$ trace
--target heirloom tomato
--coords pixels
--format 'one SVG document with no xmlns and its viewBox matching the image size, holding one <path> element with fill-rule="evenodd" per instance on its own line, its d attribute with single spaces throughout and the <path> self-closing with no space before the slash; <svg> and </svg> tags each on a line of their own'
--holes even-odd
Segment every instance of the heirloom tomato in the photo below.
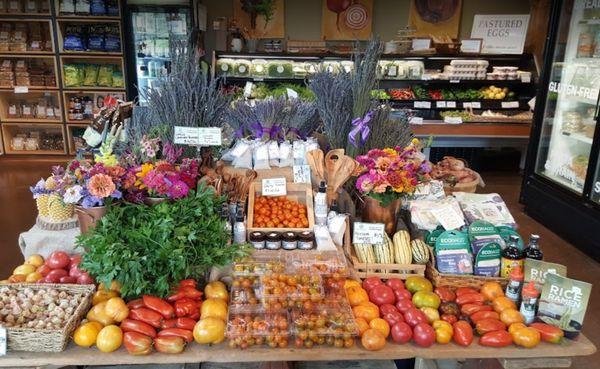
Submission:
<svg viewBox="0 0 600 369">
<path fill-rule="evenodd" d="M 512 338 L 510 333 L 504 330 L 500 330 L 489 332 L 483 335 L 479 340 L 479 344 L 483 346 L 498 347 L 504 347 L 512 344 Z"/>
<path fill-rule="evenodd" d="M 453 340 L 459 345 L 464 346 L 468 346 L 472 343 L 473 339 L 473 331 L 471 325 L 467 322 L 463 320 L 459 320 L 459 321 L 453 324 Z"/>
<path fill-rule="evenodd" d="M 222 282 L 218 281 L 214 281 L 207 284 L 204 290 L 205 295 L 207 299 L 221 299 L 228 302 L 228 294 L 226 285 Z"/>
<path fill-rule="evenodd" d="M 146 355 L 152 353 L 152 338 L 136 332 L 126 332 L 123 336 L 123 344 L 128 352 L 129 354 L 137 356 Z"/>
<path fill-rule="evenodd" d="M 227 320 L 227 314 L 228 308 L 227 304 L 224 300 L 220 299 L 209 298 L 203 302 L 201 306 L 200 311 L 201 318 L 215 317 L 225 321 Z"/>
<path fill-rule="evenodd" d="M 434 291 L 439 297 L 442 302 L 451 302 L 455 301 L 456 297 L 456 295 L 450 288 L 446 287 L 436 287 Z"/>
<path fill-rule="evenodd" d="M 202 344 L 217 344 L 223 342 L 225 338 L 225 334 L 226 324 L 224 320 L 214 317 L 206 317 L 197 322 L 195 326 L 193 331 L 193 335 L 196 342 Z"/>
<path fill-rule="evenodd" d="M 492 301 L 496 298 L 499 297 L 504 296 L 504 291 L 501 285 L 497 282 L 485 282 L 482 286 L 480 290 L 481 293 L 484 297 L 486 301 Z"/>
<path fill-rule="evenodd" d="M 403 344 L 408 342 L 412 339 L 413 332 L 412 328 L 405 322 L 399 322 L 392 326 L 391 331 L 392 340 L 396 343 Z"/>
<path fill-rule="evenodd" d="M 501 313 L 503 310 L 510 309 L 515 309 L 516 311 L 516 306 L 514 302 L 508 298 L 504 296 L 502 296 L 497 298 L 492 301 L 492 306 L 495 312 Z"/>
<path fill-rule="evenodd" d="M 352 286 L 346 289 L 346 291 L 348 300 L 351 306 L 355 306 L 358 305 L 363 302 L 368 301 L 369 301 L 369 297 L 366 291 L 362 287 L 358 286 Z"/>
<path fill-rule="evenodd" d="M 386 304 L 391 304 L 395 303 L 396 298 L 392 289 L 388 286 L 381 284 L 383 285 L 378 285 L 373 287 L 369 292 L 369 300 L 379 306 Z"/>
<path fill-rule="evenodd" d="M 412 300 L 415 306 L 419 308 L 426 307 L 430 307 L 437 310 L 440 305 L 441 301 L 439 296 L 433 292 L 429 291 L 418 291 L 413 295 Z"/>
<path fill-rule="evenodd" d="M 380 278 L 376 277 L 368 277 L 363 280 L 362 287 L 368 292 L 374 287 L 380 285 L 384 284 L 383 283 Z"/>
<path fill-rule="evenodd" d="M 375 329 L 381 332 L 384 336 L 386 339 L 389 335 L 390 331 L 390 326 L 386 320 L 379 318 L 375 318 L 369 322 L 369 325 L 371 329 Z"/>
<path fill-rule="evenodd" d="M 559 343 L 564 336 L 564 332 L 559 328 L 545 323 L 536 322 L 531 324 L 530 323 L 530 327 L 537 330 L 540 334 L 542 340 L 547 342 L 554 343 Z"/>
<path fill-rule="evenodd" d="M 418 323 L 413 329 L 413 339 L 418 346 L 425 347 L 429 347 L 435 343 L 436 339 L 436 333 L 433 327 L 426 323 Z"/>
<path fill-rule="evenodd" d="M 108 325 L 101 330 L 98 334 L 96 340 L 96 345 L 101 352 L 109 353 L 114 351 L 118 349 L 121 345 L 123 341 L 123 333 L 120 328 L 115 325 Z"/>
<path fill-rule="evenodd" d="M 509 326 L 514 323 L 524 323 L 524 318 L 520 312 L 520 311 L 510 308 L 508 309 L 504 309 L 500 314 L 500 320 L 507 326 Z"/>
<path fill-rule="evenodd" d="M 452 339 L 453 335 L 453 328 L 451 324 L 445 321 L 441 320 L 437 320 L 433 322 L 432 326 L 435 331 L 436 337 L 436 342 L 441 344 L 445 344 L 449 343 Z"/>
<path fill-rule="evenodd" d="M 406 279 L 405 284 L 406 289 L 413 293 L 420 291 L 433 291 L 433 287 L 430 281 L 424 277 L 418 276 L 411 276 Z"/>
<path fill-rule="evenodd" d="M 515 329 L 511 334 L 513 342 L 517 345 L 527 348 L 531 348 L 536 347 L 539 343 L 541 339 L 541 335 L 538 330 L 530 327 L 524 327 L 526 328 Z"/>
<path fill-rule="evenodd" d="M 395 278 L 391 278 L 387 280 L 385 284 L 394 290 L 400 290 L 405 289 L 405 287 L 404 283 L 401 279 Z"/>
<path fill-rule="evenodd" d="M 361 342 L 364 347 L 368 350 L 373 351 L 381 350 L 386 344 L 386 339 L 382 332 L 378 330 L 372 328 L 367 330 L 363 334 L 361 338 Z"/>
</svg>

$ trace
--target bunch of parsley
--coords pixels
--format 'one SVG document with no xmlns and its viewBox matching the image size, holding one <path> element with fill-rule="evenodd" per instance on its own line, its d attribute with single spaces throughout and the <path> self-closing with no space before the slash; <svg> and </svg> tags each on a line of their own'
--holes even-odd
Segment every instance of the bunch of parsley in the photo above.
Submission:
<svg viewBox="0 0 600 369">
<path fill-rule="evenodd" d="M 146 294 L 162 297 L 169 295 L 171 286 L 186 278 L 201 278 L 213 266 L 222 266 L 230 263 L 236 258 L 245 256 L 248 250 L 246 245 L 227 245 L 230 238 L 218 213 L 223 199 L 216 196 L 212 189 L 201 185 L 196 192 L 192 192 L 185 198 L 171 202 L 165 202 L 152 206 L 146 206 L 126 203 L 119 206 L 112 206 L 107 213 L 90 232 L 78 237 L 77 244 L 86 250 L 80 267 L 87 271 L 99 282 L 103 282 L 107 285 L 113 280 L 119 281 L 122 285 L 121 293 L 123 297 L 134 297 Z"/>
</svg>

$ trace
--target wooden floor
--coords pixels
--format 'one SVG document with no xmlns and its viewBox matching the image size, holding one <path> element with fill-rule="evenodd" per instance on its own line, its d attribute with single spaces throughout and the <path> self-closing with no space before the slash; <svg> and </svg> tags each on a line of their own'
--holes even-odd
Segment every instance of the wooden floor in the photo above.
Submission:
<svg viewBox="0 0 600 369">
<path fill-rule="evenodd" d="M 532 233 L 541 235 L 541 246 L 547 260 L 567 265 L 569 277 L 586 281 L 594 284 L 590 306 L 588 308 L 583 330 L 587 336 L 596 346 L 600 346 L 600 268 L 599 264 L 526 215 L 518 202 L 521 180 L 520 175 L 507 173 L 482 173 L 487 186 L 478 192 L 498 192 L 507 203 L 520 228 L 519 232 L 526 238 Z M 7 277 L 15 266 L 23 261 L 17 244 L 18 234 L 27 229 L 34 223 L 36 211 L 34 202 L 29 191 L 29 186 L 35 183 L 39 178 L 48 176 L 52 165 L 63 164 L 65 160 L 30 161 L 0 158 L 0 203 L 2 207 L 0 214 L 0 269 L 0 279 Z M 600 352 L 595 355 L 574 359 L 572 368 L 599 368 Z"/>
</svg>

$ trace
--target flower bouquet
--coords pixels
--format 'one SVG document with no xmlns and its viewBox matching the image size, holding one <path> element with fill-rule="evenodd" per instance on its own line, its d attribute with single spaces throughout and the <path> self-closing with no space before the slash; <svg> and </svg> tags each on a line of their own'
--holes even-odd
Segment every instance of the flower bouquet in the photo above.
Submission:
<svg viewBox="0 0 600 369">
<path fill-rule="evenodd" d="M 356 182 L 356 189 L 363 195 L 365 205 L 362 213 L 364 221 L 382 223 L 386 224 L 386 231 L 392 233 L 400 206 L 400 199 L 413 193 L 418 183 L 428 178 L 431 167 L 421 151 L 419 140 L 413 139 L 410 144 L 405 147 L 399 147 L 380 149 L 372 149 L 365 155 L 358 156 L 356 159 L 360 166 L 361 173 Z"/>
</svg>

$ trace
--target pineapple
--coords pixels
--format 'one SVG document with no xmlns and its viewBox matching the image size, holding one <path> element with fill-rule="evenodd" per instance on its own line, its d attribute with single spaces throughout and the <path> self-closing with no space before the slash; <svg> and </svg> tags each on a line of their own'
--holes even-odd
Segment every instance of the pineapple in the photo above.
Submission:
<svg viewBox="0 0 600 369">
<path fill-rule="evenodd" d="M 73 216 L 74 212 L 74 206 L 71 204 L 65 204 L 60 196 L 56 194 L 52 194 L 48 201 L 48 216 L 51 220 L 55 222 L 59 222 L 67 220 Z"/>
<path fill-rule="evenodd" d="M 48 204 L 50 196 L 49 194 L 40 194 L 36 199 L 36 204 L 39 216 L 48 216 Z"/>
</svg>

